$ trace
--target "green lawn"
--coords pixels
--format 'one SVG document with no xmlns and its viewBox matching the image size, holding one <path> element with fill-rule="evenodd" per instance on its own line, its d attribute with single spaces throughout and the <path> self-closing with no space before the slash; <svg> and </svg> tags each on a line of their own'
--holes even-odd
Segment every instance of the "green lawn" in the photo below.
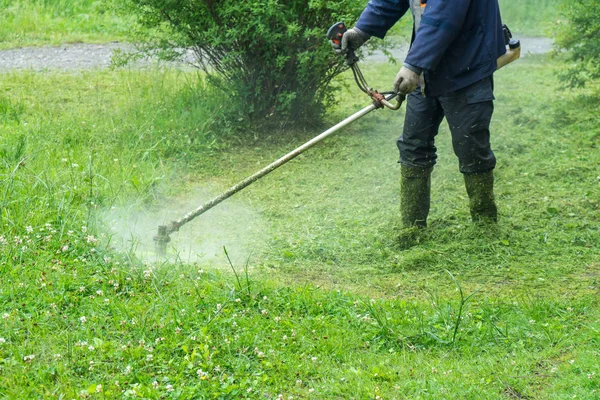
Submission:
<svg viewBox="0 0 600 400">
<path fill-rule="evenodd" d="M 25 46 L 56 45 L 67 43 L 101 43 L 128 40 L 129 32 L 135 21 L 134 17 L 120 14 L 112 6 L 120 3 L 111 1 L 81 0 L 0 0 L 0 49 Z"/>
<path fill-rule="evenodd" d="M 497 195 L 501 216 L 498 227 L 478 227 L 469 223 L 466 196 L 445 126 L 438 139 L 439 161 L 433 177 L 433 206 L 429 228 L 416 245 L 405 250 L 398 240 L 398 169 L 395 140 L 401 129 L 403 112 L 378 111 L 244 191 L 200 220 L 209 220 L 211 242 L 225 241 L 238 275 L 237 279 L 223 256 L 196 263 L 146 263 L 133 252 L 113 248 L 117 238 L 102 222 L 111 209 L 147 211 L 151 236 L 165 209 L 177 204 L 194 205 L 202 196 L 224 189 L 319 132 L 263 132 L 242 136 L 220 119 L 224 104 L 208 91 L 197 74 L 162 70 L 61 73 L 8 73 L 0 77 L 0 398 L 82 397 L 199 398 L 392 398 L 430 399 L 596 398 L 600 389 L 599 351 L 600 187 L 597 86 L 580 92 L 559 90 L 554 73 L 559 64 L 544 57 L 530 57 L 497 73 L 493 144 L 498 158 Z M 328 118 L 332 124 L 369 102 L 352 86 Z M 363 68 L 374 87 L 388 89 L 398 67 L 379 65 Z M 461 290 L 469 298 L 460 312 Z M 242 232 L 240 240 L 226 241 Z"/>
</svg>

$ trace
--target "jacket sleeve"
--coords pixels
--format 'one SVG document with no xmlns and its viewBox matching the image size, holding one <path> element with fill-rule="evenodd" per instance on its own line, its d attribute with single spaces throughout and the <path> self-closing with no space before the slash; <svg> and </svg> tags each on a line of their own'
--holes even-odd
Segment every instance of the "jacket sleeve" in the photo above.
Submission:
<svg viewBox="0 0 600 400">
<path fill-rule="evenodd" d="M 457 37 L 461 29 L 469 8 L 470 0 L 429 0 L 413 43 L 405 60 L 406 63 L 427 70 L 435 70 L 447 50 Z"/>
<path fill-rule="evenodd" d="M 370 0 L 355 26 L 355 27 L 368 34 L 383 39 L 388 30 L 404 15 L 409 8 L 409 0 Z"/>
</svg>

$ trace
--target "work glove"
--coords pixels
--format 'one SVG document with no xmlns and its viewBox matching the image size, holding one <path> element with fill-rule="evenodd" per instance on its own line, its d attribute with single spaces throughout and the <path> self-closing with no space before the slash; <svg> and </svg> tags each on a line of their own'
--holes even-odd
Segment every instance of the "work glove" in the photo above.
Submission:
<svg viewBox="0 0 600 400">
<path fill-rule="evenodd" d="M 362 31 L 357 28 L 352 28 L 344 33 L 341 42 L 341 46 L 336 45 L 332 44 L 334 48 L 335 53 L 339 55 L 344 55 L 350 50 L 356 50 L 364 44 L 370 37 L 370 35 Z"/>
<path fill-rule="evenodd" d="M 420 75 L 414 72 L 405 66 L 403 66 L 397 75 L 394 82 L 394 89 L 396 93 L 407 95 L 411 93 L 416 89 L 419 84 L 420 80 Z"/>
</svg>

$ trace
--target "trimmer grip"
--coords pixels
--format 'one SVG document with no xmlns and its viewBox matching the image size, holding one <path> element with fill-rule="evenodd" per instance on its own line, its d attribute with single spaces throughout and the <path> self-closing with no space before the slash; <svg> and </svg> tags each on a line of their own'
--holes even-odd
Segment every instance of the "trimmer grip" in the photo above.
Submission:
<svg viewBox="0 0 600 400">
<path fill-rule="evenodd" d="M 337 50 L 341 50 L 342 46 L 342 40 L 343 36 L 348 30 L 346 26 L 343 22 L 338 22 L 330 27 L 328 31 L 326 36 L 332 43 L 333 47 Z M 357 62 L 358 58 L 356 55 L 354 49 L 348 48 L 345 54 L 346 58 L 346 64 L 351 66 Z"/>
<path fill-rule="evenodd" d="M 330 27 L 327 33 L 327 38 L 332 41 L 332 42 L 335 46 L 339 46 L 341 49 L 341 41 L 344 34 L 347 30 L 347 28 L 343 22 L 339 22 Z"/>
</svg>

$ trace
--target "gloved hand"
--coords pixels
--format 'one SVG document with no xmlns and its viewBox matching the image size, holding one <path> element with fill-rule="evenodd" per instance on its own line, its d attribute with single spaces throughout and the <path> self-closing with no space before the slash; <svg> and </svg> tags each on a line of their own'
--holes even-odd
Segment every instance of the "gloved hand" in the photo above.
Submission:
<svg viewBox="0 0 600 400">
<path fill-rule="evenodd" d="M 364 44 L 371 36 L 363 32 L 356 28 L 352 28 L 354 29 L 350 29 L 344 33 L 341 42 L 341 47 L 333 44 L 335 53 L 339 55 L 343 55 L 347 53 L 349 49 L 356 50 Z"/>
<path fill-rule="evenodd" d="M 397 75 L 394 82 L 394 88 L 395 92 L 407 95 L 411 93 L 416 89 L 419 84 L 420 80 L 420 76 L 416 73 L 407 68 L 408 67 L 403 66 Z"/>
</svg>

